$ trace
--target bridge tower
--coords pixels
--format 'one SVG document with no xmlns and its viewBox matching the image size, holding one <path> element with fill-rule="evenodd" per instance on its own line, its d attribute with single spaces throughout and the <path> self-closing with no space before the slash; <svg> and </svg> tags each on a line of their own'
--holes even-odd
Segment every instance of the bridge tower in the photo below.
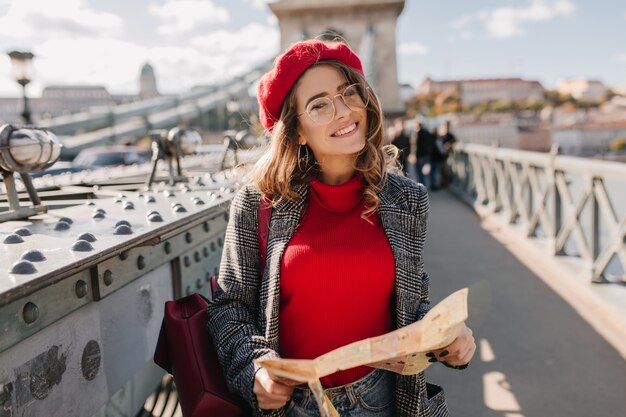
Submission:
<svg viewBox="0 0 626 417">
<path fill-rule="evenodd" d="M 145 63 L 142 67 L 140 77 L 140 90 L 139 94 L 142 99 L 146 99 L 156 97 L 160 96 L 159 95 L 156 82 L 156 76 L 153 67 L 149 63 Z"/>
<path fill-rule="evenodd" d="M 304 39 L 313 38 L 331 39 L 340 36 L 357 52 L 362 59 L 367 80 L 373 87 L 381 101 L 385 114 L 390 116 L 404 113 L 404 107 L 400 99 L 397 75 L 396 44 L 396 21 L 403 9 L 405 0 L 281 0 L 268 4 L 273 13 L 277 16 L 281 35 L 281 50 L 284 50 L 294 42 Z"/>
</svg>

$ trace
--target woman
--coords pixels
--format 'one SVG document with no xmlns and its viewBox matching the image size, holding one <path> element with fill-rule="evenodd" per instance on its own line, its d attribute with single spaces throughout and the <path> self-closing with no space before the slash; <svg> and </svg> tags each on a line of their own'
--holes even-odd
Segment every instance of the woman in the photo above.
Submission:
<svg viewBox="0 0 626 417">
<path fill-rule="evenodd" d="M 420 319 L 429 310 L 428 278 L 423 269 L 422 248 L 424 243 L 428 205 L 426 188 L 405 178 L 386 172 L 392 160 L 383 148 L 382 115 L 378 100 L 366 83 L 359 57 L 344 44 L 312 40 L 296 43 L 276 60 L 274 68 L 260 79 L 258 95 L 261 122 L 272 135 L 270 150 L 257 164 L 252 184 L 242 188 L 232 202 L 230 220 L 227 228 L 216 297 L 209 307 L 209 324 L 225 374 L 232 389 L 248 401 L 258 413 L 276 416 L 319 415 L 308 388 L 292 387 L 288 381 L 273 381 L 265 369 L 255 369 L 254 358 L 313 358 L 351 342 L 382 334 Z M 403 376 L 359 366 L 321 379 L 327 393 L 341 416 L 447 416 L 442 390 L 426 385 L 423 374 Z M 464 327 L 459 338 L 446 348 L 431 354 L 433 361 L 445 361 L 449 367 L 467 365 L 476 348 L 470 330 Z M 273 201 L 265 267 L 261 267 L 257 216 L 262 195 Z"/>
</svg>

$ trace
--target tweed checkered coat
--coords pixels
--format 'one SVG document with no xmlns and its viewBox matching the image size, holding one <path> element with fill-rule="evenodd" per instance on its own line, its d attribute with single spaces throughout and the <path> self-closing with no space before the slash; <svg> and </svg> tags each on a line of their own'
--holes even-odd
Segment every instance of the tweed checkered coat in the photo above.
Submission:
<svg viewBox="0 0 626 417">
<path fill-rule="evenodd" d="M 230 217 L 226 232 L 216 296 L 209 306 L 208 328 L 215 342 L 220 362 L 231 389 L 249 402 L 256 411 L 257 407 L 253 389 L 255 368 L 253 359 L 278 357 L 280 274 L 280 266 L 283 253 L 299 223 L 305 205 L 308 187 L 300 186 L 297 190 L 301 198 L 296 201 L 282 201 L 272 209 L 267 248 L 266 265 L 261 277 L 260 253 L 257 228 L 260 193 L 252 184 L 238 191 L 231 205 Z M 430 307 L 428 292 L 429 279 L 423 267 L 422 251 L 425 239 L 428 199 L 425 187 L 404 177 L 388 173 L 379 195 L 381 202 L 378 212 L 394 256 L 396 273 L 395 298 L 395 325 L 402 327 L 421 319 Z M 424 374 L 396 377 L 396 404 L 398 416 L 438 417 L 448 415 L 443 392 L 425 383 Z M 283 417 L 285 412 L 281 409 L 259 414 Z"/>
</svg>

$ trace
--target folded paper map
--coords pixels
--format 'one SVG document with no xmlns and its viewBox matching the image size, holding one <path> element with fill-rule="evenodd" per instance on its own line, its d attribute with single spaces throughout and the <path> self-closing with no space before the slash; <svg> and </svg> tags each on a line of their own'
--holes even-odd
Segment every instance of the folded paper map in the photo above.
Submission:
<svg viewBox="0 0 626 417">
<path fill-rule="evenodd" d="M 354 342 L 329 352 L 314 359 L 262 359 L 254 361 L 258 366 L 267 369 L 271 376 L 278 381 L 284 378 L 308 384 L 316 399 L 323 417 L 338 417 L 339 415 L 324 392 L 319 379 L 335 372 L 365 365 L 395 372 L 404 375 L 418 374 L 431 364 L 425 354 L 433 350 L 442 348 L 452 343 L 459 334 L 463 324 L 468 317 L 467 302 L 468 289 L 464 288 L 450 295 L 435 306 L 419 321 L 383 335 Z"/>
</svg>

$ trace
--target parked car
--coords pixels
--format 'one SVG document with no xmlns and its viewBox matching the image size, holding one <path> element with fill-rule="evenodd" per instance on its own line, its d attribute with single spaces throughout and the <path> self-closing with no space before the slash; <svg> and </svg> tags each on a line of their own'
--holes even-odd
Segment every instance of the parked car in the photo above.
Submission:
<svg viewBox="0 0 626 417">
<path fill-rule="evenodd" d="M 150 161 L 151 157 L 150 152 L 141 148 L 134 146 L 111 146 L 107 147 L 93 147 L 84 149 L 80 151 L 71 164 L 76 167 L 81 167 L 85 169 L 109 166 L 140 164 Z"/>
</svg>

